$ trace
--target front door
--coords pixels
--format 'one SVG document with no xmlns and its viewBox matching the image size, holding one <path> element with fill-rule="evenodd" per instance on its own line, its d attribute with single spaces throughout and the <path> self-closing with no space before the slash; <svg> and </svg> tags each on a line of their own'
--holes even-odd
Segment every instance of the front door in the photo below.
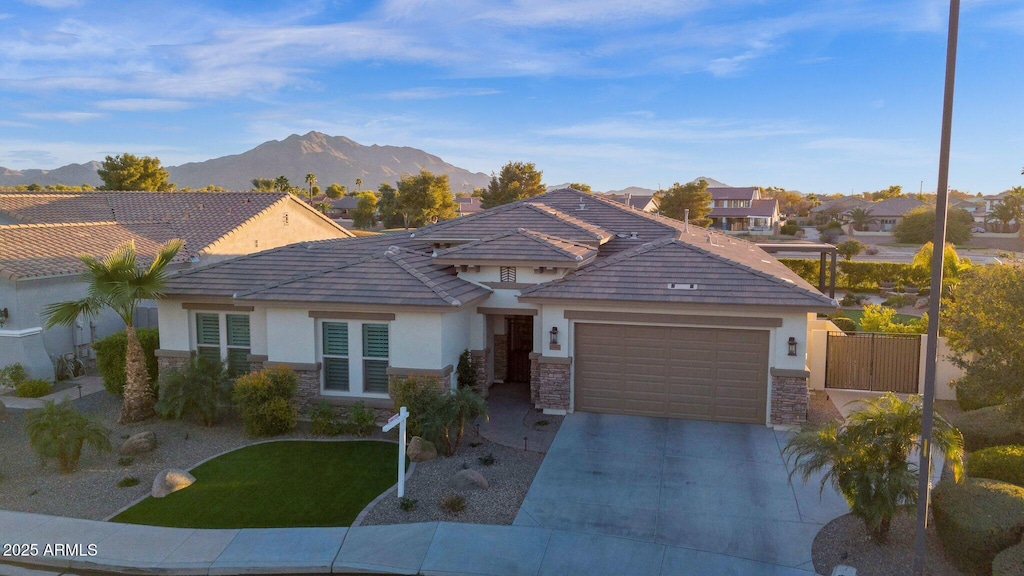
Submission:
<svg viewBox="0 0 1024 576">
<path fill-rule="evenodd" d="M 533 316 L 511 316 L 506 318 L 507 350 L 508 361 L 506 382 L 519 383 L 530 383 L 530 354 L 533 350 Z"/>
</svg>

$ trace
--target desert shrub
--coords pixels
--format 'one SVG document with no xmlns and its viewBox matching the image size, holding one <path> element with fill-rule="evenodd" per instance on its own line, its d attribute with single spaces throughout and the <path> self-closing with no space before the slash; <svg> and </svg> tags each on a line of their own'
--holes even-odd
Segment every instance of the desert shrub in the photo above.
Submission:
<svg viewBox="0 0 1024 576">
<path fill-rule="evenodd" d="M 123 456 L 118 458 L 118 465 L 123 466 L 131 466 L 134 462 L 134 456 Z"/>
<path fill-rule="evenodd" d="M 1004 404 L 975 410 L 958 415 L 953 421 L 953 425 L 960 430 L 964 437 L 965 448 L 970 451 L 980 450 L 986 447 L 1024 444 L 1024 422 L 1015 416 L 1010 407 Z"/>
<path fill-rule="evenodd" d="M 131 476 L 123 478 L 117 482 L 117 487 L 122 488 L 130 487 L 138 485 L 140 481 L 137 477 Z"/>
<path fill-rule="evenodd" d="M 335 436 L 341 433 L 342 428 L 336 411 L 333 406 L 325 401 L 321 401 L 310 413 L 311 423 L 311 434 L 319 436 Z"/>
<path fill-rule="evenodd" d="M 297 375 L 289 368 L 285 367 L 265 368 L 265 369 L 239 377 L 235 382 L 233 398 L 242 419 L 245 432 L 252 436 L 269 436 L 282 434 L 294 428 L 297 421 L 297 413 L 294 398 L 298 385 Z"/>
<path fill-rule="evenodd" d="M 472 387 L 476 385 L 476 372 L 470 351 L 467 349 L 460 355 L 457 367 L 457 384 L 459 388 Z"/>
<path fill-rule="evenodd" d="M 38 398 L 49 394 L 52 388 L 52 383 L 39 379 L 29 379 L 19 382 L 15 387 L 17 397 L 30 398 Z"/>
<path fill-rule="evenodd" d="M 794 236 L 800 231 L 801 227 L 795 222 L 788 222 L 780 227 L 780 234 L 785 235 Z"/>
<path fill-rule="evenodd" d="M 856 240 L 851 239 L 840 243 L 836 247 L 839 255 L 843 257 L 845 261 L 850 261 L 855 256 L 863 252 L 866 247 L 864 244 Z"/>
<path fill-rule="evenodd" d="M 831 244 L 835 244 L 840 236 L 843 234 L 841 228 L 827 228 L 821 232 L 819 237 L 822 242 Z"/>
<path fill-rule="evenodd" d="M 364 437 L 370 435 L 376 426 L 376 417 L 374 413 L 366 407 L 364 402 L 361 401 L 348 408 L 348 415 L 346 421 L 346 427 L 355 435 L 359 437 Z"/>
<path fill-rule="evenodd" d="M 832 323 L 845 332 L 848 333 L 856 332 L 857 328 L 857 324 L 853 319 L 843 316 L 837 316 L 830 319 Z"/>
<path fill-rule="evenodd" d="M 958 405 L 962 410 L 970 411 L 1006 403 L 1009 399 L 1005 394 L 1006 387 L 993 384 L 990 378 L 980 376 L 976 374 L 968 374 L 949 383 L 955 390 Z"/>
<path fill-rule="evenodd" d="M 967 460 L 967 467 L 968 473 L 971 477 L 992 479 L 1013 484 L 1024 487 L 1024 446 L 1018 445 L 998 446 L 986 448 L 970 453 Z"/>
<path fill-rule="evenodd" d="M 491 452 L 487 454 L 478 458 L 479 463 L 484 466 L 491 466 L 495 464 L 496 460 Z"/>
<path fill-rule="evenodd" d="M 886 299 L 883 303 L 884 306 L 895 308 L 899 308 L 913 305 L 916 301 L 918 297 L 917 295 L 905 294 L 893 294 Z"/>
<path fill-rule="evenodd" d="M 847 292 L 840 301 L 841 306 L 857 306 L 866 300 L 866 296 L 855 292 Z"/>
<path fill-rule="evenodd" d="M 16 388 L 18 384 L 28 379 L 27 373 L 23 366 L 19 363 L 14 363 L 0 369 L 0 385 L 12 388 Z"/>
<path fill-rule="evenodd" d="M 419 500 L 403 496 L 400 500 L 400 509 L 404 511 L 410 512 L 415 509 Z"/>
<path fill-rule="evenodd" d="M 127 345 L 126 332 L 120 331 L 95 342 L 91 345 L 96 352 L 97 369 L 103 378 L 105 389 L 110 393 L 119 395 L 123 394 L 126 378 L 125 366 Z M 159 333 L 157 328 L 141 328 L 136 330 L 145 355 L 147 371 L 155 390 L 158 381 L 159 371 L 155 350 L 159 348 Z"/>
<path fill-rule="evenodd" d="M 466 509 L 466 502 L 463 496 L 455 494 L 449 494 L 442 497 L 439 503 L 439 506 L 441 510 L 448 514 L 457 515 Z"/>
<path fill-rule="evenodd" d="M 25 427 L 31 446 L 43 462 L 56 458 L 61 473 L 73 473 L 77 468 L 83 445 L 87 443 L 99 451 L 110 451 L 109 430 L 99 423 L 78 412 L 67 399 L 58 404 L 51 400 L 45 402 L 43 407 L 29 410 L 25 417 Z"/>
<path fill-rule="evenodd" d="M 187 415 L 195 418 L 205 426 L 213 426 L 221 415 L 231 408 L 232 382 L 223 363 L 198 355 L 182 368 L 170 370 L 160 378 L 158 400 L 155 407 L 158 416 L 167 419 L 180 419 Z"/>
<path fill-rule="evenodd" d="M 932 491 L 932 507 L 938 534 L 949 557 L 964 570 L 987 572 L 995 556 L 1003 550 L 1018 543 L 1024 530 L 1024 488 L 995 480 L 974 478 L 961 485 L 943 481 Z"/>
<path fill-rule="evenodd" d="M 1016 545 L 1008 547 L 996 555 L 992 563 L 992 576 L 1019 576 L 1024 573 L 1024 542 Z"/>
</svg>

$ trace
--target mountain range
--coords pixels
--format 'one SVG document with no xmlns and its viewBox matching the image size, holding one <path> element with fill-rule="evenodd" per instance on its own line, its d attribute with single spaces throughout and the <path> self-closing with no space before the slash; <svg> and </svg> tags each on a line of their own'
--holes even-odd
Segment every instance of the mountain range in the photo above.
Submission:
<svg viewBox="0 0 1024 576">
<path fill-rule="evenodd" d="M 415 148 L 373 145 L 367 146 L 341 136 L 331 136 L 313 131 L 301 136 L 294 134 L 280 141 L 272 140 L 240 154 L 166 167 L 171 180 L 179 187 L 200 188 L 213 185 L 232 190 L 250 189 L 253 178 L 275 178 L 279 175 L 285 175 L 293 185 L 304 186 L 306 173 L 316 174 L 318 186 L 325 187 L 336 182 L 354 190 L 357 178 L 361 178 L 361 188 L 374 190 L 383 182 L 394 183 L 404 174 L 414 174 L 424 169 L 436 174 L 448 174 L 453 192 L 471 191 L 475 188 L 487 186 L 491 176 L 478 172 L 474 173 L 445 162 L 439 157 Z M 45 186 L 62 184 L 74 186 L 84 184 L 99 186 L 102 182 L 96 172 L 101 163 L 93 161 L 83 164 L 72 164 L 51 170 L 28 169 L 14 170 L 0 167 L 0 186 L 26 185 L 36 183 Z"/>
</svg>

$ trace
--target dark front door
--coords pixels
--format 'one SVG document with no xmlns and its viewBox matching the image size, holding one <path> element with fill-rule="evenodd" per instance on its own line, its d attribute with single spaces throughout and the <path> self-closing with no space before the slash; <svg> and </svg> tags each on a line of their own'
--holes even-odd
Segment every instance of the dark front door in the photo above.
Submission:
<svg viewBox="0 0 1024 576">
<path fill-rule="evenodd" d="M 507 356 L 508 361 L 506 382 L 523 383 L 530 383 L 530 354 L 533 350 L 533 316 L 512 316 L 506 318 L 506 328 L 508 352 Z"/>
</svg>

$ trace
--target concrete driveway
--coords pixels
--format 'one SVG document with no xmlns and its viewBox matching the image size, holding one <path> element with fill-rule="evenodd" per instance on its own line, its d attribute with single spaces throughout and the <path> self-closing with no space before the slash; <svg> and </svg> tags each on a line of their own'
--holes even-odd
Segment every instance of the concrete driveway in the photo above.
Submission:
<svg viewBox="0 0 1024 576">
<path fill-rule="evenodd" d="M 823 524 L 849 511 L 845 501 L 828 486 L 820 499 L 817 480 L 805 486 L 797 476 L 790 484 L 788 470 L 780 452 L 790 434 L 761 426 L 585 413 L 567 415 L 526 497 L 514 524 L 594 534 L 609 535 L 670 546 L 663 562 L 678 565 L 678 571 L 663 563 L 662 573 L 775 574 L 813 574 L 810 545 Z"/>
</svg>

